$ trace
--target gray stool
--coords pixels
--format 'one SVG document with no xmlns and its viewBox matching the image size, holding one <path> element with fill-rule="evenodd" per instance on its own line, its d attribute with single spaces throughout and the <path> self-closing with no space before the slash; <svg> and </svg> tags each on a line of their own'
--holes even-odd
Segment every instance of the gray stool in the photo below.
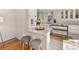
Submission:
<svg viewBox="0 0 79 59">
<path fill-rule="evenodd" d="M 41 45 L 41 40 L 39 39 L 35 39 L 31 41 L 32 46 L 32 50 L 33 49 L 37 50 L 40 49 Z"/>
<path fill-rule="evenodd" d="M 21 46 L 23 50 L 24 48 L 24 44 L 28 44 L 27 45 L 29 49 L 29 43 L 31 39 L 31 36 L 23 36 L 21 39 L 21 44 L 22 42 Z"/>
</svg>

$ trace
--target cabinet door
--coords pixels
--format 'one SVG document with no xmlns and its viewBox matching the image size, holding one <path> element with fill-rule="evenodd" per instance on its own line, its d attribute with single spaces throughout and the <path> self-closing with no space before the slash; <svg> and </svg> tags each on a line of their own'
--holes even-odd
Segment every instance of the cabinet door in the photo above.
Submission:
<svg viewBox="0 0 79 59">
<path fill-rule="evenodd" d="M 77 8 L 75 11 L 75 18 L 79 18 L 79 10 Z"/>
<path fill-rule="evenodd" d="M 73 10 L 70 10 L 70 18 L 73 19 Z"/>
</svg>

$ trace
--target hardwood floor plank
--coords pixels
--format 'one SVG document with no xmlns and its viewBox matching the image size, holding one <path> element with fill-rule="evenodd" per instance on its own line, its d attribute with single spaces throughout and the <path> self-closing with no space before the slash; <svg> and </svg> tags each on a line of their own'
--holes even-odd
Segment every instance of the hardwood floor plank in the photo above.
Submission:
<svg viewBox="0 0 79 59">
<path fill-rule="evenodd" d="M 4 47 L 2 47 L 2 43 L 0 43 L 0 50 L 22 50 L 21 45 L 21 44 L 20 40 L 17 40 L 17 38 L 12 38 L 14 39 L 11 39 L 7 41 L 4 42 Z M 26 44 L 24 47 L 25 50 L 29 50 L 29 47 L 28 49 Z"/>
</svg>

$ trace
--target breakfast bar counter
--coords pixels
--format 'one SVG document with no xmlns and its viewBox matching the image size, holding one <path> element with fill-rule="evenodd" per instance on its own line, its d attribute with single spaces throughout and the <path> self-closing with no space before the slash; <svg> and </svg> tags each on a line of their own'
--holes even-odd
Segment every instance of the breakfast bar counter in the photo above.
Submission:
<svg viewBox="0 0 79 59">
<path fill-rule="evenodd" d="M 40 39 L 42 42 L 41 41 L 42 47 L 41 49 L 44 50 L 48 50 L 49 48 L 50 36 L 50 31 L 48 30 L 40 30 L 30 29 L 26 32 L 28 32 L 28 36 L 29 34 L 32 38 L 32 40 L 35 39 Z"/>
</svg>

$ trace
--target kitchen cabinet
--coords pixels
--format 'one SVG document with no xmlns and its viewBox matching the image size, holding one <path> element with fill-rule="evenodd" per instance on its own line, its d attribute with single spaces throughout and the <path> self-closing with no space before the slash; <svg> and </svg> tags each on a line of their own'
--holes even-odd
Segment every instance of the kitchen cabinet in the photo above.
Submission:
<svg viewBox="0 0 79 59">
<path fill-rule="evenodd" d="M 79 10 L 77 9 L 67 9 L 69 10 L 65 9 L 67 10 L 62 10 L 61 13 L 61 19 L 79 19 Z"/>
<path fill-rule="evenodd" d="M 32 37 L 32 40 L 36 39 L 40 39 L 41 40 L 42 48 L 41 46 L 42 50 L 48 50 L 49 49 L 50 37 L 50 31 L 42 30 L 36 30 L 32 28 L 33 29 L 28 30 L 28 33 L 26 33 Z"/>
</svg>

